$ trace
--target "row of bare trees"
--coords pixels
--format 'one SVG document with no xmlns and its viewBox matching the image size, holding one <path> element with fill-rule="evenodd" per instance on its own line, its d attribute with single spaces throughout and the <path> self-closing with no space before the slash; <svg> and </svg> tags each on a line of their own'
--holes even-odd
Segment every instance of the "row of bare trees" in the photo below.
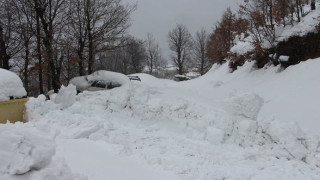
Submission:
<svg viewBox="0 0 320 180">
<path fill-rule="evenodd" d="M 181 24 L 179 24 L 168 33 L 169 49 L 172 51 L 171 58 L 174 64 L 178 70 L 178 74 L 182 75 L 182 74 L 186 72 L 188 68 L 192 67 L 197 68 L 200 74 L 203 75 L 208 69 L 210 65 L 209 60 L 206 55 L 207 47 L 207 43 L 209 39 L 209 35 L 205 29 L 202 29 L 196 33 L 193 38 L 191 34 L 188 30 L 187 27 Z"/>
<path fill-rule="evenodd" d="M 108 52 L 115 54 L 120 54 L 124 49 L 132 58 L 129 64 L 134 66 L 135 72 L 142 68 L 140 64 L 143 58 L 139 53 L 145 55 L 144 44 L 140 45 L 135 44 L 142 44 L 137 40 L 127 35 L 127 30 L 130 25 L 130 15 L 136 9 L 136 5 L 126 5 L 120 0 L 2 0 L 0 3 L 0 68 L 9 69 L 20 74 L 23 80 L 25 87 L 31 95 L 42 94 L 52 89 L 57 92 L 61 84 L 68 82 L 74 76 L 89 74 L 107 64 L 101 64 L 101 58 Z M 109 63 L 109 70 L 118 65 L 120 60 L 116 59 L 113 65 Z M 119 67 L 116 71 L 122 71 Z"/>
</svg>

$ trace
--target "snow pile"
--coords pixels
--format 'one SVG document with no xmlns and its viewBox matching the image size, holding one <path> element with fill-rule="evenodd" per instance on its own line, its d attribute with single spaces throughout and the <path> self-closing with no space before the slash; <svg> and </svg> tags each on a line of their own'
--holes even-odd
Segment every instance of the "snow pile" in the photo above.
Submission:
<svg viewBox="0 0 320 180">
<path fill-rule="evenodd" d="M 69 82 L 77 87 L 77 90 L 82 91 L 88 89 L 94 81 L 103 81 L 107 84 L 113 84 L 126 85 L 130 83 L 130 81 L 128 77 L 120 73 L 113 72 L 101 70 L 96 72 L 95 72 L 92 74 L 87 76 L 75 77 Z"/>
<path fill-rule="evenodd" d="M 10 97 L 16 98 L 20 98 L 26 96 L 27 94 L 26 90 L 24 89 L 23 84 L 20 78 L 15 74 L 14 73 L 7 70 L 3 69 L 0 68 L 0 101 L 5 101 L 10 99 Z"/>
<path fill-rule="evenodd" d="M 228 103 L 229 111 L 235 113 L 233 114 L 238 115 L 251 119 L 257 119 L 258 115 L 259 112 L 263 105 L 264 101 L 259 95 L 255 94 L 243 94 L 245 95 L 237 96 L 233 97 L 228 100 L 229 101 Z"/>
<path fill-rule="evenodd" d="M 279 57 L 279 61 L 282 62 L 288 62 L 290 58 L 289 56 L 283 56 L 283 55 Z"/>
</svg>

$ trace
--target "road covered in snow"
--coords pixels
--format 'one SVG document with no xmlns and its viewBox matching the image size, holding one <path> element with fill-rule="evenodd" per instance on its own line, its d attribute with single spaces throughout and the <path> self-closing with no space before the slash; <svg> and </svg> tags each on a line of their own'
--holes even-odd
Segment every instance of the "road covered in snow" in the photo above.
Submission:
<svg viewBox="0 0 320 180">
<path fill-rule="evenodd" d="M 40 179 L 52 180 L 57 179 L 97 180 L 152 179 L 196 180 L 229 179 L 237 180 L 248 179 L 286 179 L 291 180 L 320 179 L 320 149 L 318 128 L 320 127 L 320 95 L 319 71 L 320 59 L 305 62 L 282 71 L 279 67 L 270 67 L 255 71 L 252 63 L 248 63 L 233 73 L 229 72 L 228 65 L 215 66 L 204 76 L 194 80 L 179 83 L 155 78 L 145 74 L 138 74 L 142 80 L 141 82 L 132 81 L 129 85 L 107 91 L 85 92 L 76 95 L 67 91 L 75 88 L 69 87 L 63 89 L 67 96 L 57 94 L 58 101 L 45 101 L 45 97 L 31 98 L 27 105 L 28 123 L 0 125 L 0 179 Z"/>
</svg>

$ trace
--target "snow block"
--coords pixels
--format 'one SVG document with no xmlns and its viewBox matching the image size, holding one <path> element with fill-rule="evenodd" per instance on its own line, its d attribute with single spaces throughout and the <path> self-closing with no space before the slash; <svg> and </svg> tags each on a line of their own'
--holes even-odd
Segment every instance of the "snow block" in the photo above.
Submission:
<svg viewBox="0 0 320 180">
<path fill-rule="evenodd" d="M 227 101 L 227 109 L 232 113 L 235 115 L 242 116 L 249 119 L 256 120 L 261 109 L 264 103 L 264 100 L 259 95 L 255 94 L 243 94 L 245 95 L 237 96 L 233 97 L 228 100 Z"/>
<path fill-rule="evenodd" d="M 71 106 L 71 105 L 75 103 L 76 99 L 76 93 L 77 95 L 76 87 L 73 85 L 71 84 L 66 87 L 62 85 L 60 90 L 56 97 L 54 98 L 54 102 L 57 104 L 61 104 L 62 108 L 66 108 Z"/>
<path fill-rule="evenodd" d="M 274 140 L 283 146 L 283 147 L 289 154 L 291 156 L 294 158 L 301 160 L 307 156 L 308 155 L 308 151 L 307 146 L 308 148 L 307 140 L 306 136 L 297 123 L 286 123 L 272 122 L 269 127 L 267 132 L 268 132 L 273 139 Z"/>
</svg>

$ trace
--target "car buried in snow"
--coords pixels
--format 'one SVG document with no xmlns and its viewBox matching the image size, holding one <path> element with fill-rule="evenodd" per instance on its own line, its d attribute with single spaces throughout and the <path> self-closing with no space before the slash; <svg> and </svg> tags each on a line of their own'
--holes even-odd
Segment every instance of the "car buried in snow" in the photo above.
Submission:
<svg viewBox="0 0 320 180">
<path fill-rule="evenodd" d="M 72 84 L 76 86 L 77 92 L 89 91 L 93 91 L 106 90 L 115 88 L 120 87 L 126 84 L 130 83 L 129 77 L 123 74 L 119 73 L 101 70 L 86 76 L 74 77 L 76 78 L 71 79 L 70 84 Z"/>
<path fill-rule="evenodd" d="M 128 78 L 132 81 L 140 81 L 141 83 L 141 80 L 139 76 L 132 75 L 128 75 Z"/>
</svg>

